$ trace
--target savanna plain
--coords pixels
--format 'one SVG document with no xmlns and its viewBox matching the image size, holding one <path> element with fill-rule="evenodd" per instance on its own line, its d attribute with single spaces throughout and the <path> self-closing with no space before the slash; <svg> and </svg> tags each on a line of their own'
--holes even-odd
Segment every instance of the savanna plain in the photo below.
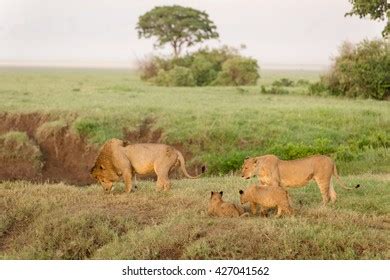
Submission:
<svg viewBox="0 0 390 280">
<path fill-rule="evenodd" d="M 205 87 L 193 88 L 152 86 L 140 80 L 136 72 L 125 70 L 0 68 L 0 258 L 5 259 L 390 259 L 390 102 L 365 99 L 353 99 L 309 94 L 307 83 L 318 80 L 320 73 L 315 71 L 262 70 L 258 85 L 238 87 Z M 338 198 L 337 202 L 322 208 L 320 192 L 314 183 L 289 191 L 296 213 L 292 216 L 276 218 L 272 212 L 269 217 L 215 218 L 207 216 L 207 205 L 211 191 L 224 191 L 224 200 L 239 203 L 239 192 L 257 179 L 244 180 L 238 175 L 244 158 L 271 153 L 283 159 L 293 159 L 315 154 L 326 154 L 333 158 L 343 181 L 349 186 L 362 185 L 357 189 L 347 191 L 334 182 Z M 108 195 L 89 177 L 89 170 L 93 165 L 99 146 L 112 137 L 135 142 L 156 142 L 170 144 L 183 152 L 190 174 L 200 173 L 201 166 L 207 165 L 207 172 L 199 179 L 182 179 L 179 171 L 173 174 L 172 189 L 168 192 L 156 192 L 153 178 L 137 178 L 137 191 L 128 194 L 123 192 L 123 183 L 118 183 L 112 194 Z M 262 93 L 261 86 L 271 89 L 273 81 L 286 77 L 295 82 L 294 86 L 286 87 L 282 94 Z"/>
</svg>

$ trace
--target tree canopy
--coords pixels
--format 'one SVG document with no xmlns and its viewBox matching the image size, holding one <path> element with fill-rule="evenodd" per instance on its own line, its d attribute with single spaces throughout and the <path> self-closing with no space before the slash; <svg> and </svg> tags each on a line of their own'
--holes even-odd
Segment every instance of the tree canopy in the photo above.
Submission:
<svg viewBox="0 0 390 280">
<path fill-rule="evenodd" d="M 181 54 L 183 47 L 188 47 L 208 39 L 218 38 L 219 36 L 216 29 L 216 25 L 210 20 L 208 15 L 206 12 L 197 10 L 192 8 L 175 5 L 171 6 L 162 6 L 154 8 L 140 17 L 136 28 L 138 31 L 139 38 L 147 38 L 156 37 L 156 42 L 153 47 L 162 47 L 168 43 L 173 49 L 175 57 L 179 56 Z"/>
<path fill-rule="evenodd" d="M 348 16 L 357 15 L 361 18 L 369 16 L 373 20 L 385 20 L 387 17 L 387 23 L 382 33 L 384 37 L 388 36 L 390 33 L 390 14 L 389 5 L 386 0 L 348 0 L 353 6 L 351 11 L 345 14 Z"/>
</svg>

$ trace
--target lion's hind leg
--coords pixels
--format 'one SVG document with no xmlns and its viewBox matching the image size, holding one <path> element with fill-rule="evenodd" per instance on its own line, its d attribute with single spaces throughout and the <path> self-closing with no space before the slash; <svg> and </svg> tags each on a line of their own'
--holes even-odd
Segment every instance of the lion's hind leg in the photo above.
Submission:
<svg viewBox="0 0 390 280">
<path fill-rule="evenodd" d="M 331 180 L 330 183 L 329 194 L 331 202 L 334 203 L 336 201 L 337 197 L 337 195 L 334 189 L 333 183 Z"/>
<path fill-rule="evenodd" d="M 169 173 L 171 169 L 172 165 L 174 165 L 176 160 L 177 159 L 171 158 L 166 158 L 166 160 L 170 160 L 168 162 L 160 161 L 156 162 L 154 165 L 155 172 L 157 176 L 157 190 L 162 190 L 167 191 L 171 189 L 171 184 L 169 178 Z"/>
<path fill-rule="evenodd" d="M 330 182 L 331 178 L 330 177 L 326 177 L 324 178 L 315 178 L 315 180 L 320 190 L 323 202 L 323 206 L 326 206 L 330 200 L 331 199 L 330 192 Z"/>
</svg>

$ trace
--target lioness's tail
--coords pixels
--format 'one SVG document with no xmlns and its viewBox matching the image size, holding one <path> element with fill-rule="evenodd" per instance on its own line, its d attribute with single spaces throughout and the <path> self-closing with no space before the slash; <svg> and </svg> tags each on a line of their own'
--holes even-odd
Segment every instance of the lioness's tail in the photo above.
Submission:
<svg viewBox="0 0 390 280">
<path fill-rule="evenodd" d="M 345 183 L 342 181 L 337 172 L 336 166 L 334 163 L 333 174 L 336 178 L 339 183 L 344 189 L 353 190 L 353 188 L 347 187 Z M 360 186 L 359 184 L 355 186 L 355 188 L 359 188 Z"/>
<path fill-rule="evenodd" d="M 176 151 L 178 156 L 178 159 L 180 163 L 180 167 L 184 175 L 188 178 L 192 179 L 196 179 L 200 177 L 202 175 L 200 174 L 196 176 L 193 176 L 189 175 L 185 167 L 185 161 L 183 156 L 181 152 L 180 151 Z M 203 168 L 202 169 L 203 171 Z"/>
</svg>

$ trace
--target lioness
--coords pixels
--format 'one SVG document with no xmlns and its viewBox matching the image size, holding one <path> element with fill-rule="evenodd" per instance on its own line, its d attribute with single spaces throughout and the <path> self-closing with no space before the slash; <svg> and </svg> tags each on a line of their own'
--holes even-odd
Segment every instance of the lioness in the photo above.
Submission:
<svg viewBox="0 0 390 280">
<path fill-rule="evenodd" d="M 125 185 L 125 192 L 132 192 L 132 180 L 135 174 L 145 175 L 152 174 L 157 174 L 157 190 L 170 190 L 170 181 L 168 177 L 169 172 L 179 165 L 185 176 L 192 179 L 197 178 L 189 175 L 185 168 L 185 162 L 183 156 L 179 151 L 172 147 L 164 144 L 133 144 L 129 145 L 121 140 L 117 139 L 111 139 L 104 144 L 100 150 L 95 163 L 90 172 L 91 176 L 98 181 L 106 192 L 110 192 L 114 183 L 123 177 Z"/>
<path fill-rule="evenodd" d="M 223 193 L 221 190 L 218 194 L 218 192 L 213 192 L 212 190 L 210 200 L 208 206 L 208 213 L 210 216 L 227 217 L 233 217 L 246 216 L 247 214 L 241 206 L 231 203 L 226 202 L 222 199 Z"/>
<path fill-rule="evenodd" d="M 241 190 L 239 191 L 241 204 L 250 203 L 251 212 L 255 215 L 257 211 L 257 205 L 261 205 L 261 213 L 266 215 L 266 210 L 268 209 L 277 207 L 277 217 L 281 216 L 282 213 L 291 214 L 294 212 L 290 205 L 287 191 L 282 188 L 278 186 L 258 186 L 255 184 L 248 187 L 245 191 Z"/>
<path fill-rule="evenodd" d="M 245 159 L 242 169 L 242 177 L 248 179 L 256 175 L 262 185 L 273 186 L 280 186 L 286 189 L 293 187 L 299 187 L 307 185 L 310 180 L 315 180 L 321 192 L 323 203 L 325 205 L 331 200 L 333 203 L 336 199 L 336 194 L 331 181 L 332 176 L 336 177 L 342 187 L 346 189 L 350 189 L 341 180 L 337 173 L 336 167 L 332 159 L 323 155 L 316 155 L 301 159 L 285 161 L 280 159 L 274 155 L 266 155 L 258 157 Z M 357 184 L 356 188 L 360 186 Z"/>
</svg>

